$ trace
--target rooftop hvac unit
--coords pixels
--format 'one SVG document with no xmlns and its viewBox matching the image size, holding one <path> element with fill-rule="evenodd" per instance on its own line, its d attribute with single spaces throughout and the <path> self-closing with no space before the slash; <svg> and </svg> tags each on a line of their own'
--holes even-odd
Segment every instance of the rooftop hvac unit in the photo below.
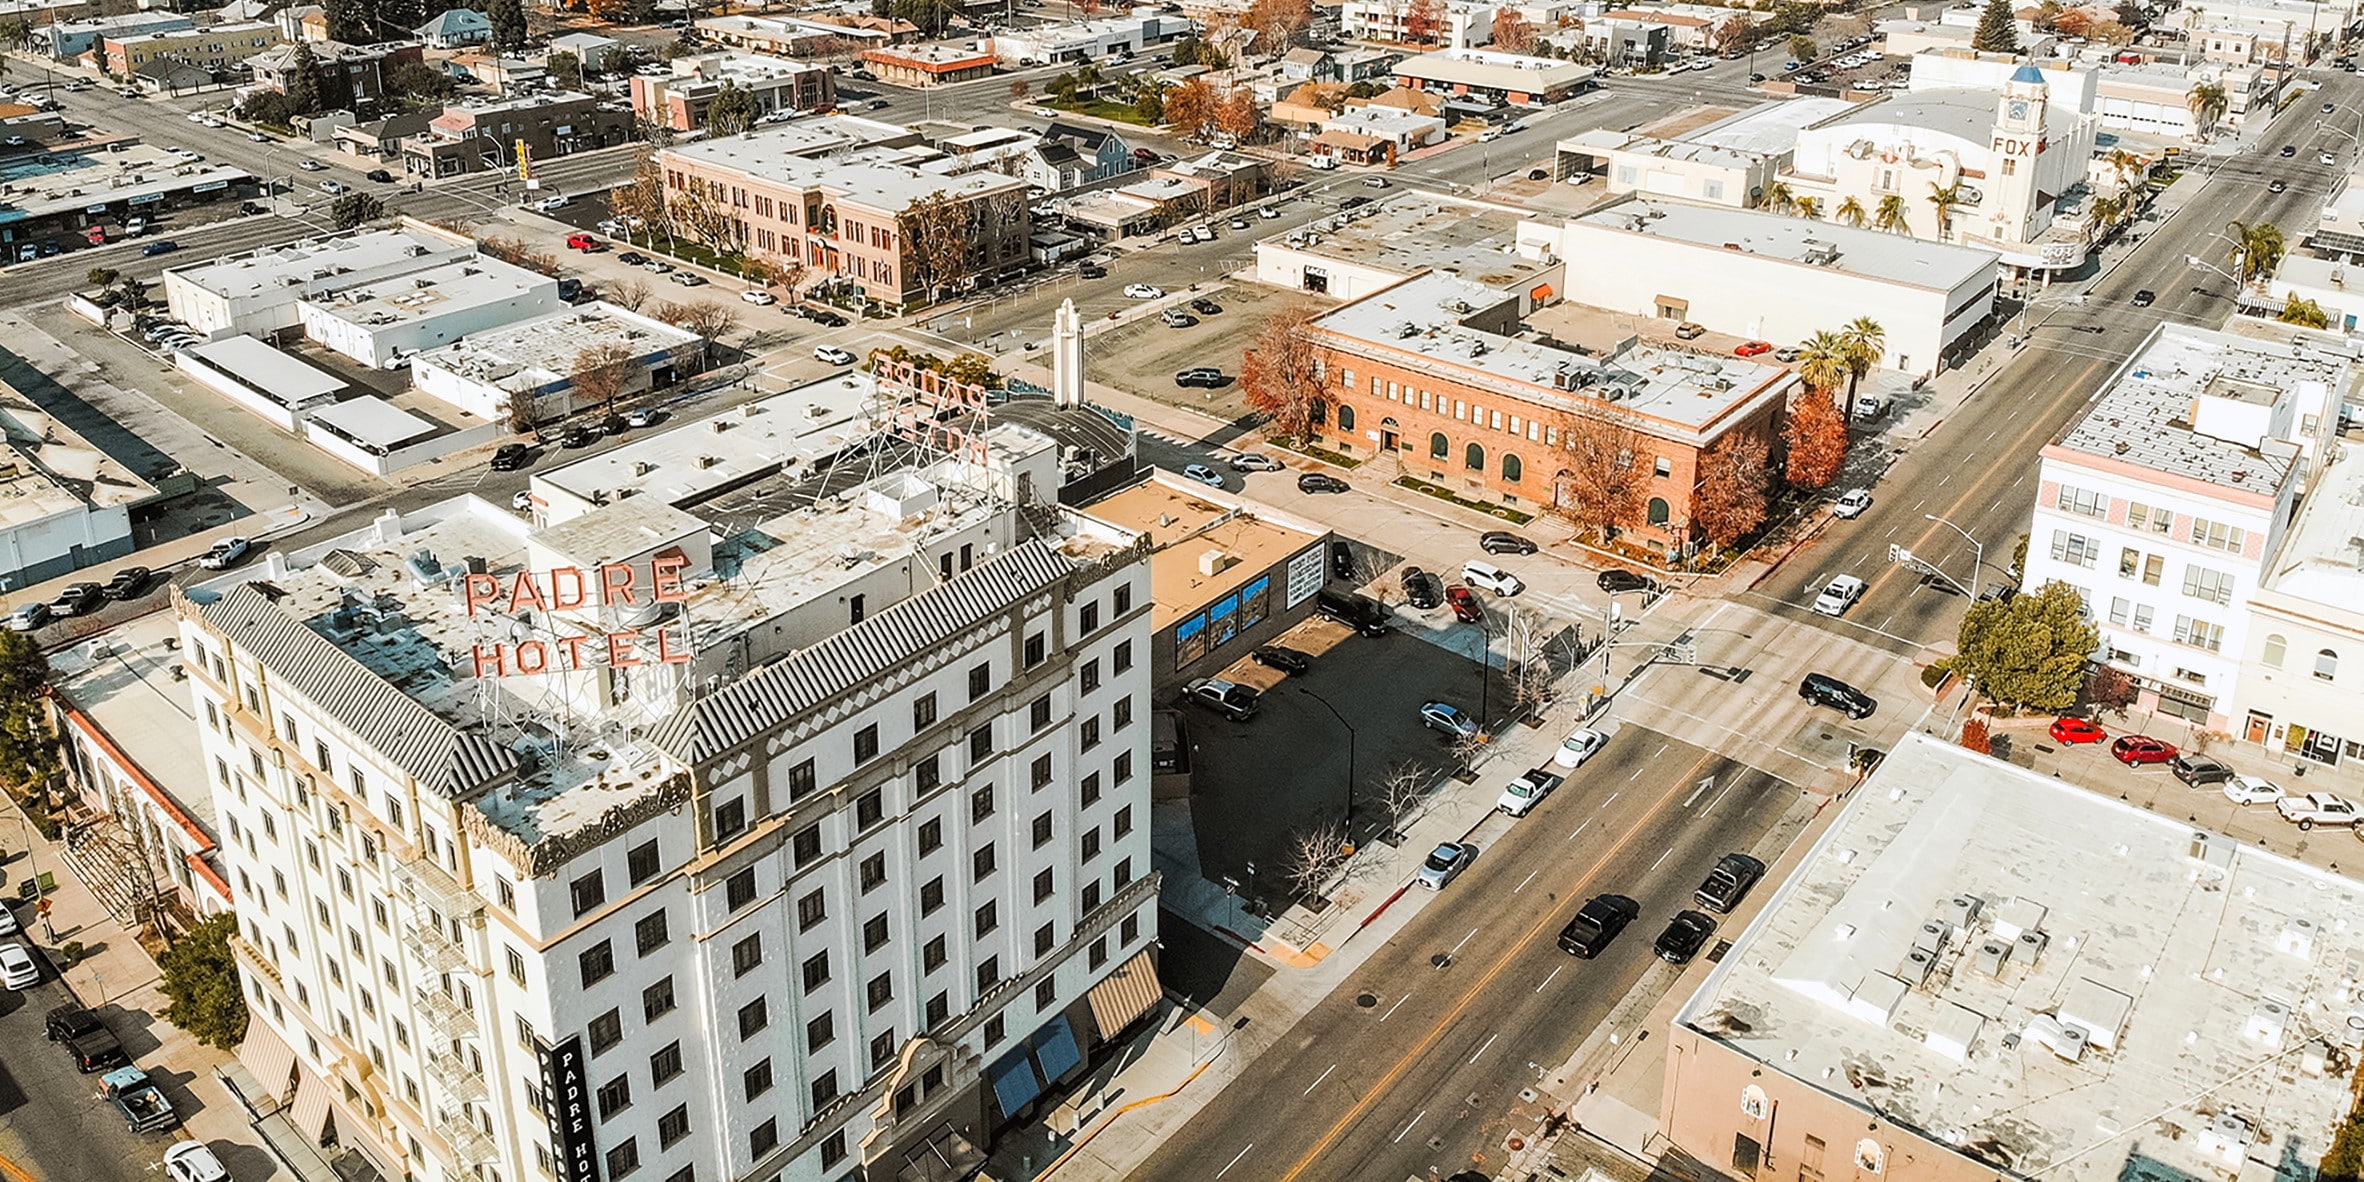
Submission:
<svg viewBox="0 0 2364 1182">
<path fill-rule="evenodd" d="M 1978 971 L 1990 976 L 2000 976 L 2010 956 L 2012 945 L 2006 941 L 1990 938 L 1980 944 L 1975 954 L 1975 965 Z"/>
<path fill-rule="evenodd" d="M 1936 964 L 1936 955 L 1919 948 L 1914 948 L 1905 955 L 1898 969 L 1898 976 L 1909 985 L 1917 987 L 1925 985 Z"/>
<path fill-rule="evenodd" d="M 2277 946 L 2278 951 L 2305 959 L 2311 959 L 2317 928 L 2315 921 L 2302 917 L 2291 917 L 2278 935 Z"/>
<path fill-rule="evenodd" d="M 2032 969 L 2038 964 L 2048 944 L 2048 936 L 2043 930 L 2023 930 L 2013 941 L 2013 958 Z"/>
<path fill-rule="evenodd" d="M 2269 1049 L 2277 1050 L 2281 1047 L 2289 1017 L 2288 1006 L 2277 1000 L 2269 998 L 2260 1000 L 2244 1025 L 2243 1035 L 2263 1044 Z"/>
<path fill-rule="evenodd" d="M 2347 1013 L 2337 1024 L 2333 1032 L 2341 1041 L 2342 1045 L 2351 1050 L 2364 1050 L 2364 1008 Z"/>
<path fill-rule="evenodd" d="M 2083 1029 L 2062 1022 L 2052 1015 L 2038 1014 L 2032 1018 L 2026 1030 L 2026 1040 L 2049 1049 L 2059 1058 L 2071 1062 L 2080 1060 L 2087 1046 L 2087 1035 Z"/>
<path fill-rule="evenodd" d="M 1915 949 L 1929 952 L 1933 956 L 1941 953 L 1950 939 L 1952 927 L 1942 919 L 1932 919 L 1923 923 L 1915 933 L 1912 945 Z"/>
<path fill-rule="evenodd" d="M 2213 876 L 2220 878 L 2228 874 L 2234 854 L 2234 845 L 2230 840 L 2204 831 L 2194 831 L 2187 848 L 2187 857 Z"/>
<path fill-rule="evenodd" d="M 2248 1148 L 2254 1138 L 2254 1132 L 2248 1120 L 2237 1114 L 2228 1112 L 2217 1115 L 2196 1137 L 2196 1148 L 2218 1166 L 2228 1169 L 2237 1169 L 2246 1157 Z"/>
<path fill-rule="evenodd" d="M 1983 911 L 1984 901 L 1981 897 L 1969 894 L 1956 894 L 1940 907 L 1940 916 L 1953 926 L 1955 930 L 1965 931 L 1973 925 Z"/>
</svg>

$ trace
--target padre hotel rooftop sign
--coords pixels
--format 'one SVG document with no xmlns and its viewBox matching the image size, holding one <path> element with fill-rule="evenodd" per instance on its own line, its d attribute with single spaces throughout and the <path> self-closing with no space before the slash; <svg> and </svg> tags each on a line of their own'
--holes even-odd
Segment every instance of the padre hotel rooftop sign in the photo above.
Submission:
<svg viewBox="0 0 2364 1182">
<path fill-rule="evenodd" d="M 682 573 L 689 561 L 679 554 L 663 554 L 651 561 L 646 578 L 633 563 L 607 563 L 591 569 L 567 566 L 541 571 L 522 570 L 507 578 L 489 573 L 467 574 L 462 592 L 466 615 L 498 614 L 516 617 L 530 611 L 557 613 L 593 607 L 619 609 L 622 619 L 661 618 L 662 604 L 686 602 Z M 691 658 L 686 628 L 623 628 L 608 631 L 604 636 L 570 635 L 475 644 L 472 651 L 474 677 L 498 677 L 689 662 Z"/>
</svg>

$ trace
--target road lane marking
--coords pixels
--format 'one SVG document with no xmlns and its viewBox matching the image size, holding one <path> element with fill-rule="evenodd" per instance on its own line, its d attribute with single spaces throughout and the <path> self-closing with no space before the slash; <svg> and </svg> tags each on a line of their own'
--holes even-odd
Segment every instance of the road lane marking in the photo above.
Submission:
<svg viewBox="0 0 2364 1182">
<path fill-rule="evenodd" d="M 1332 1064 L 1312 1083 L 1301 1093 L 1301 1096 L 1308 1094 L 1334 1071 L 1336 1064 Z"/>
<path fill-rule="evenodd" d="M 1688 808 L 1697 801 L 1699 797 L 1714 786 L 1714 777 L 1708 777 L 1702 779 L 1695 788 L 1694 792 L 1684 800 L 1682 807 Z"/>
<path fill-rule="evenodd" d="M 1615 800 L 1620 793 L 1620 791 L 1613 791 L 1611 795 L 1602 802 L 1601 808 L 1604 809 Z"/>
<path fill-rule="evenodd" d="M 1664 851 L 1656 861 L 1654 861 L 1650 869 L 1654 871 L 1660 865 L 1674 852 L 1674 847 L 1670 846 Z"/>
<path fill-rule="evenodd" d="M 1513 893 L 1519 893 L 1539 872 L 1539 868 L 1535 871 L 1531 871 L 1529 875 L 1515 888 Z"/>
<path fill-rule="evenodd" d="M 1637 767 L 1635 771 L 1629 777 L 1629 783 L 1638 778 L 1646 768 L 1644 767 Z"/>
<path fill-rule="evenodd" d="M 1566 965 L 1555 966 L 1555 967 L 1543 982 L 1537 986 L 1534 992 L 1539 993 L 1551 983 Z"/>
<path fill-rule="evenodd" d="M 1474 926 L 1465 937 L 1453 947 L 1450 951 L 1456 953 L 1472 938 L 1477 934 L 1478 929 Z"/>
<path fill-rule="evenodd" d="M 1223 1169 L 1214 1176 L 1219 1179 L 1225 1176 L 1245 1155 L 1253 1146 L 1252 1142 L 1245 1146 Z"/>
<path fill-rule="evenodd" d="M 1658 750 L 1652 754 L 1652 759 L 1658 758 L 1664 755 L 1669 748 L 1670 744 L 1662 744 Z"/>
<path fill-rule="evenodd" d="M 1499 1037 L 1498 1033 L 1490 1036 L 1468 1060 L 1468 1064 L 1474 1064 L 1477 1060 Z"/>
<path fill-rule="evenodd" d="M 1409 995 L 1408 993 L 1402 997 L 1383 1014 L 1380 1020 L 1383 1024 L 1408 999 Z"/>
<path fill-rule="evenodd" d="M 1581 823 L 1575 830 L 1571 832 L 1567 840 L 1572 841 L 1576 837 L 1582 833 L 1585 828 L 1589 826 L 1589 818 L 1585 822 Z"/>
<path fill-rule="evenodd" d="M 1710 813 L 1717 804 L 1736 786 L 1737 780 L 1727 785 L 1700 812 L 1699 816 L 1704 817 Z"/>
<path fill-rule="evenodd" d="M 1425 1108 L 1392 1139 L 1393 1143 L 1400 1143 L 1403 1139 L 1425 1116 Z"/>
</svg>

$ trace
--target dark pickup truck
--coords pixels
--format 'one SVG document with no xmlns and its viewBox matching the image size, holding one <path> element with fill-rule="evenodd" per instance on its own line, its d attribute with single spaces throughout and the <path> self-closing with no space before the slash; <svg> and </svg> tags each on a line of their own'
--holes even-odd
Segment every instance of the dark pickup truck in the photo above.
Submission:
<svg viewBox="0 0 2364 1182">
<path fill-rule="evenodd" d="M 45 1029 L 49 1041 L 60 1044 L 70 1056 L 81 1073 L 86 1074 L 128 1065 L 129 1061 L 116 1037 L 92 1011 L 70 1003 L 52 1009 L 45 1017 Z"/>
</svg>

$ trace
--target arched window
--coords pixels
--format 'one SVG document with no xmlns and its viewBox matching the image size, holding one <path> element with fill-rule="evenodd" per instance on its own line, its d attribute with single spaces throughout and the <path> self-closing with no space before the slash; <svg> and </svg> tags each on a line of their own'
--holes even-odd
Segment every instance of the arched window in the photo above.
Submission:
<svg viewBox="0 0 2364 1182">
<path fill-rule="evenodd" d="M 1501 474 L 1504 481 L 1510 483 L 1519 483 L 1523 477 L 1523 462 L 1515 455 L 1505 454 L 1501 462 Z"/>
<path fill-rule="evenodd" d="M 1467 445 L 1465 449 L 1465 466 L 1472 471 L 1482 472 L 1486 463 L 1486 455 L 1483 446 L 1474 442 Z"/>
<path fill-rule="evenodd" d="M 2318 679 L 2329 681 L 2334 679 L 2338 662 L 2338 655 L 2332 650 L 2324 649 L 2319 651 L 2316 657 L 2314 675 Z"/>
<path fill-rule="evenodd" d="M 1324 425 L 1327 419 L 1327 409 L 1324 403 L 1317 401 L 1311 402 L 1309 419 L 1310 423 L 1317 427 Z"/>
<path fill-rule="evenodd" d="M 1662 526 L 1669 522 L 1671 513 L 1669 503 L 1663 498 L 1654 497 L 1649 500 L 1647 508 L 1647 518 L 1649 525 Z"/>
<path fill-rule="evenodd" d="M 1341 404 L 1337 410 L 1337 419 L 1338 429 L 1342 432 L 1350 432 L 1354 429 L 1355 421 L 1354 413 L 1351 407 Z"/>
<path fill-rule="evenodd" d="M 2287 643 L 2286 638 L 2279 634 L 2269 634 L 2265 637 L 2261 659 L 2266 666 L 2280 669 L 2286 656 Z"/>
<path fill-rule="evenodd" d="M 1429 450 L 1431 458 L 1439 460 L 1445 459 L 1449 454 L 1449 442 L 1444 434 L 1440 432 L 1431 434 Z"/>
</svg>

